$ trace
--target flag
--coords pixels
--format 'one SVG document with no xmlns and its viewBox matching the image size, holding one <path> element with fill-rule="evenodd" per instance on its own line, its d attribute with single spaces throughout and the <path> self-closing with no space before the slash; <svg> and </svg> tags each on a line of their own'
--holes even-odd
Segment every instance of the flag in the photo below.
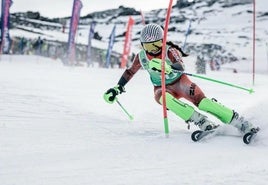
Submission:
<svg viewBox="0 0 268 185">
<path fill-rule="evenodd" d="M 135 22 L 133 18 L 130 15 L 127 27 L 127 31 L 126 33 L 124 45 L 123 52 L 121 60 L 121 68 L 125 68 L 128 60 L 128 56 L 130 52 L 131 46 L 132 34 L 131 36 L 133 26 Z"/>
<path fill-rule="evenodd" d="M 9 53 L 9 50 L 11 45 L 11 41 L 9 33 L 9 26 L 10 13 L 9 11 L 10 7 L 12 4 L 13 3 L 12 0 L 2 0 L 1 20 L 1 53 Z"/>
<path fill-rule="evenodd" d="M 89 32 L 88 41 L 87 56 L 87 65 L 90 66 L 90 64 L 93 64 L 93 61 L 91 59 L 91 41 L 94 36 L 94 32 L 96 24 L 96 22 L 94 21 L 92 22 L 91 23 Z"/>
<path fill-rule="evenodd" d="M 191 21 L 193 20 L 190 20 L 188 28 L 185 34 L 185 38 L 184 43 L 182 48 L 183 52 L 186 44 L 187 38 L 190 33 L 191 25 Z"/>
<path fill-rule="evenodd" d="M 114 26 L 111 33 L 109 38 L 110 38 L 107 51 L 106 58 L 106 62 L 105 67 L 108 68 L 109 68 L 110 64 L 110 61 L 112 49 L 113 48 L 115 35 L 116 25 L 114 25 Z"/>
<path fill-rule="evenodd" d="M 83 6 L 81 1 L 79 0 L 74 0 L 72 14 L 70 25 L 69 34 L 68 42 L 67 55 L 67 61 L 66 61 L 69 65 L 74 63 L 75 59 L 75 37 L 79 22 L 80 17 L 80 13 L 81 9 Z"/>
</svg>

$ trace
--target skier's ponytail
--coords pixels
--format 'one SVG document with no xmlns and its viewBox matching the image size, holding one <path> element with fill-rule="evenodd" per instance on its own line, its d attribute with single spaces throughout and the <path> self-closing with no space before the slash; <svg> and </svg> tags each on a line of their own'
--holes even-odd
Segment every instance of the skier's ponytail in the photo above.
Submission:
<svg viewBox="0 0 268 185">
<path fill-rule="evenodd" d="M 168 41 L 167 44 L 168 45 L 175 48 L 180 51 L 180 52 L 182 55 L 182 57 L 186 57 L 190 55 L 188 54 L 187 54 L 184 52 L 182 50 L 178 45 L 173 43 L 172 41 Z"/>
</svg>

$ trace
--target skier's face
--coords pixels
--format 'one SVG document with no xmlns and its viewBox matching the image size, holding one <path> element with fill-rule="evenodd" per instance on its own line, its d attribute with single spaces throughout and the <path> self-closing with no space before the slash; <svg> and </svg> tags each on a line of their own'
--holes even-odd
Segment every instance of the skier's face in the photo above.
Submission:
<svg viewBox="0 0 268 185">
<path fill-rule="evenodd" d="M 161 51 L 162 45 L 162 40 L 159 40 L 157 41 L 145 43 L 142 43 L 142 45 L 145 51 L 147 51 L 149 53 L 157 54 Z"/>
</svg>

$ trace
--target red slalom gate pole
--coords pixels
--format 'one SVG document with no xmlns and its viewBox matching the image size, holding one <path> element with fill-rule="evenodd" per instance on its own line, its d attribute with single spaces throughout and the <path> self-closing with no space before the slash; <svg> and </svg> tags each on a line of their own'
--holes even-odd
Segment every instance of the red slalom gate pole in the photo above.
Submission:
<svg viewBox="0 0 268 185">
<path fill-rule="evenodd" d="M 166 93 L 165 95 L 166 90 L 165 79 L 165 65 L 166 51 L 165 53 L 166 48 L 166 44 L 168 28 L 169 23 L 170 19 L 170 16 L 172 8 L 172 4 L 173 0 L 170 0 L 165 21 L 164 34 L 163 39 L 162 52 L 162 56 L 161 73 L 161 77 L 162 95 L 162 100 L 163 112 L 164 126 L 166 137 L 170 136 L 169 135 L 168 117 L 167 116 L 166 99 Z"/>
</svg>

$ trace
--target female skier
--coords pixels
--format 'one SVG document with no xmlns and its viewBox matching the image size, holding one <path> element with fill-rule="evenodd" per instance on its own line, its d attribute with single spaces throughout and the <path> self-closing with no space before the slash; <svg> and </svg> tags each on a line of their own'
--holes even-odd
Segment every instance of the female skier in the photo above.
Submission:
<svg viewBox="0 0 268 185">
<path fill-rule="evenodd" d="M 192 122 L 204 131 L 213 129 L 218 126 L 214 124 L 206 116 L 198 112 L 191 106 L 181 101 L 180 98 L 184 98 L 193 103 L 198 109 L 209 113 L 217 117 L 222 123 L 229 124 L 235 127 L 244 134 L 250 132 L 255 129 L 253 125 L 237 113 L 231 109 L 226 107 L 219 103 L 214 99 L 210 99 L 206 97 L 200 87 L 191 81 L 186 74 L 183 74 L 184 68 L 182 57 L 187 56 L 178 46 L 168 41 L 166 51 L 162 51 L 163 30 L 158 24 L 147 24 L 141 31 L 140 41 L 142 46 L 142 50 L 136 54 L 131 67 L 125 70 L 116 86 L 107 90 L 104 94 L 105 101 L 109 103 L 113 103 L 118 95 L 126 91 L 124 87 L 134 75 L 141 67 L 148 71 L 152 83 L 154 87 L 155 100 L 160 104 L 162 104 L 161 75 L 161 60 L 162 52 L 166 52 L 165 77 L 166 75 L 166 103 L 167 109 L 171 111 L 188 123 Z"/>
</svg>

